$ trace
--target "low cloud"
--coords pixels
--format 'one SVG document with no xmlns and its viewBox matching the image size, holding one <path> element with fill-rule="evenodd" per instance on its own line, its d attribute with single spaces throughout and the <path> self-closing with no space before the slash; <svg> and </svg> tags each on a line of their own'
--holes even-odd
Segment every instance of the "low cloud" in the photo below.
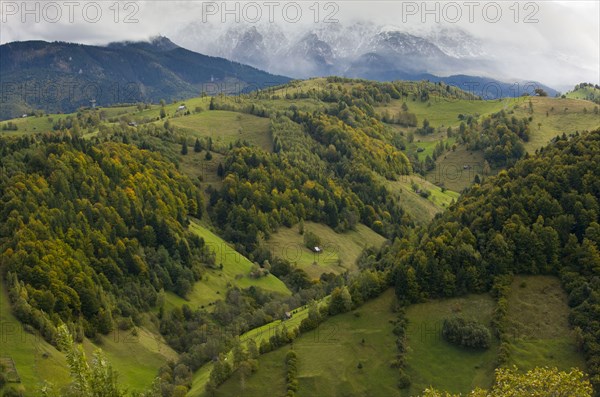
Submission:
<svg viewBox="0 0 600 397">
<path fill-rule="evenodd" d="M 177 43 L 198 40 L 212 40 L 233 24 L 269 24 L 271 19 L 283 31 L 290 35 L 312 28 L 316 22 L 337 22 L 348 27 L 357 21 L 383 26 L 389 25 L 402 30 L 423 34 L 442 27 L 458 27 L 479 39 L 485 52 L 498 66 L 498 77 L 540 81 L 559 88 L 565 88 L 581 81 L 599 83 L 600 47 L 600 3 L 596 1 L 481 2 L 419 2 L 358 1 L 319 2 L 316 7 L 313 2 L 260 2 L 141 1 L 119 2 L 118 11 L 114 6 L 115 2 L 98 1 L 94 2 L 63 2 L 31 1 L 1 1 L 0 2 L 0 43 L 29 40 L 66 41 L 100 45 L 115 41 L 142 40 L 158 35 L 165 35 Z M 183 29 L 194 25 L 195 37 L 182 37 Z M 298 5 L 301 12 L 301 17 L 295 21 Z M 501 9 L 501 15 L 496 19 L 497 9 Z"/>
</svg>

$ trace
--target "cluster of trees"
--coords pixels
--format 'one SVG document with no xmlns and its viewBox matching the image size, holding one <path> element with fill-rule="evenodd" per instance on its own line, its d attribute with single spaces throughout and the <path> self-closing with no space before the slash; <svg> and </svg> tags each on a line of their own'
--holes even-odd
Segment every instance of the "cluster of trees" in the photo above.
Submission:
<svg viewBox="0 0 600 397">
<path fill-rule="evenodd" d="M 298 389 L 297 370 L 297 356 L 294 350 L 289 350 L 285 358 L 285 363 L 287 372 L 286 377 L 286 388 L 287 390 L 286 397 L 294 397 Z"/>
<path fill-rule="evenodd" d="M 352 309 L 353 305 L 352 297 L 347 287 L 343 286 L 344 287 L 337 287 L 332 291 L 329 303 L 328 309 L 329 315 L 333 316 L 339 314 L 347 312 Z"/>
<path fill-rule="evenodd" d="M 259 350 L 261 354 L 264 354 L 277 349 L 290 343 L 299 336 L 300 330 L 297 328 L 288 329 L 285 325 L 277 328 L 273 334 L 268 340 L 262 340 Z"/>
<path fill-rule="evenodd" d="M 205 388 L 209 395 L 215 395 L 217 387 L 223 383 L 230 378 L 233 372 L 233 368 L 224 355 L 220 355 L 218 359 L 214 361 L 213 368 L 210 373 L 209 380 L 207 383 Z"/>
<path fill-rule="evenodd" d="M 1 129 L 4 131 L 17 131 L 18 129 L 18 125 L 15 123 L 11 121 L 7 121 L 9 122 L 3 124 Z"/>
<path fill-rule="evenodd" d="M 588 89 L 589 92 L 587 94 L 585 98 L 585 99 L 593 102 L 597 104 L 600 104 L 600 93 L 597 92 L 600 91 L 600 85 L 591 83 L 584 83 L 586 82 L 575 85 L 574 90 L 575 91 L 579 90 L 580 89 Z M 597 108 L 596 106 L 595 111 L 597 112 Z"/>
<path fill-rule="evenodd" d="M 393 332 L 396 337 L 396 346 L 397 350 L 396 359 L 390 364 L 394 368 L 398 368 L 399 373 L 398 388 L 405 389 L 411 385 L 411 377 L 405 372 L 406 362 L 405 356 L 408 350 L 407 333 L 408 320 L 405 315 L 405 311 L 403 307 L 396 307 L 397 317 L 393 322 L 394 327 Z"/>
<path fill-rule="evenodd" d="M 525 149 L 523 143 L 529 141 L 530 131 L 530 118 L 525 118 L 519 119 L 514 116 L 510 116 L 506 111 L 503 110 L 483 119 L 479 124 L 472 120 L 468 127 L 462 122 L 459 131 L 459 137 L 458 141 L 466 144 L 469 150 L 483 150 L 485 159 L 492 165 L 496 167 L 510 165 L 525 155 Z"/>
<path fill-rule="evenodd" d="M 420 237 L 415 249 L 407 249 L 408 241 L 398 240 L 383 253 L 382 266 L 393 266 L 397 296 L 404 302 L 418 302 L 427 297 L 448 296 L 490 290 L 497 276 L 508 274 L 559 274 L 569 297 L 571 324 L 580 330 L 583 351 L 586 356 L 592 383 L 600 387 L 600 337 L 599 330 L 600 306 L 597 302 L 598 284 L 594 281 L 600 269 L 600 201 L 600 130 L 571 137 L 558 137 L 538 155 L 521 160 L 513 167 L 471 188 L 446 213 L 434 220 Z"/>
<path fill-rule="evenodd" d="M 491 342 L 491 333 L 485 325 L 473 320 L 467 320 L 461 317 L 456 317 L 444 320 L 442 328 L 442 335 L 448 342 L 465 347 L 483 349 L 488 349 Z"/>
<path fill-rule="evenodd" d="M 2 207 L 0 211 L 0 237 L 3 265 L 14 313 L 23 322 L 37 327 L 50 342 L 56 337 L 56 326 L 60 320 L 74 324 L 89 336 L 110 331 L 116 316 L 137 318 L 137 313 L 155 307 L 160 290 L 170 290 L 184 297 L 202 274 L 204 265 L 214 261 L 201 239 L 187 230 L 187 215 L 202 216 L 203 201 L 200 193 L 190 181 L 159 155 L 121 144 L 113 143 L 94 144 L 75 137 L 53 135 L 0 142 L 5 149 L 0 165 L 8 171 L 0 177 Z"/>
<path fill-rule="evenodd" d="M 316 247 L 318 247 L 321 245 L 321 241 L 318 235 L 317 235 L 311 231 L 305 231 L 303 235 L 303 239 L 305 247 L 312 250 Z"/>
<path fill-rule="evenodd" d="M 582 83 L 575 85 L 574 89 L 575 91 L 581 89 L 579 88 L 584 88 L 588 87 L 593 88 L 600 90 L 600 85 L 596 84 L 583 82 L 584 83 Z"/>
<path fill-rule="evenodd" d="M 422 127 L 416 129 L 415 131 L 417 134 L 424 135 L 429 135 L 434 133 L 435 132 L 435 128 L 431 126 L 429 121 L 430 120 L 424 119 L 422 123 Z"/>
<path fill-rule="evenodd" d="M 214 361 L 214 365 L 205 388 L 209 395 L 215 395 L 217 388 L 237 371 L 240 375 L 241 389 L 244 390 L 247 377 L 258 370 L 258 361 L 259 351 L 254 339 L 250 339 L 244 347 L 239 341 L 232 350 L 233 356 L 233 362 L 230 364 L 225 356 L 221 355 Z"/>
<path fill-rule="evenodd" d="M 328 307 L 324 306 L 323 305 L 321 309 L 315 302 L 311 302 L 309 306 L 308 314 L 307 318 L 303 319 L 299 327 L 299 332 L 303 333 L 317 328 L 321 323 L 327 317 Z"/>
<path fill-rule="evenodd" d="M 393 124 L 397 124 L 406 127 L 417 127 L 417 118 L 415 114 L 408 111 L 408 107 L 406 103 L 407 102 L 403 102 L 401 109 L 396 115 L 391 115 L 387 109 L 383 111 L 381 117 L 381 121 L 385 123 Z"/>
<path fill-rule="evenodd" d="M 295 119 L 297 123 L 286 117 L 278 117 L 272 121 L 272 130 L 276 144 L 279 143 L 280 155 L 288 159 L 289 163 L 311 179 L 327 185 L 329 180 L 335 180 L 337 192 L 341 189 L 348 198 L 356 196 L 358 200 L 359 213 L 342 209 L 338 205 L 340 226 L 340 230 L 352 229 L 359 220 L 379 233 L 390 237 L 403 234 L 403 229 L 411 224 L 410 219 L 387 189 L 380 176 L 371 169 L 367 162 L 341 155 L 337 147 L 332 144 L 325 146 L 320 143 L 305 131 L 303 117 L 300 113 L 295 111 L 289 116 Z M 396 136 L 378 124 L 377 130 L 381 132 L 380 139 L 391 143 Z M 386 166 L 382 162 L 380 168 Z"/>
<path fill-rule="evenodd" d="M 305 123 L 308 133 L 318 142 L 328 148 L 332 145 L 338 155 L 330 160 L 336 162 L 345 158 L 351 163 L 365 166 L 384 176 L 389 179 L 394 179 L 398 176 L 410 173 L 410 165 L 406 156 L 390 143 L 391 135 L 388 129 L 365 110 L 355 105 L 349 106 L 342 102 L 335 110 L 336 115 L 329 115 L 321 114 L 316 116 L 306 113 L 298 112 L 293 120 L 297 122 Z"/>
<path fill-rule="evenodd" d="M 276 87 L 266 90 L 253 92 L 247 97 L 267 100 L 272 99 L 315 99 L 327 103 L 335 103 L 353 97 L 359 99 L 366 105 L 384 105 L 395 99 L 402 99 L 406 102 L 409 98 L 414 101 L 418 100 L 425 102 L 434 97 L 449 99 L 477 99 L 478 97 L 442 82 L 434 83 L 427 81 L 406 81 L 378 82 L 367 80 L 330 76 L 323 82 L 306 88 L 302 86 L 302 82 L 291 82 L 281 89 L 282 95 L 274 92 L 281 87 Z"/>
<path fill-rule="evenodd" d="M 491 291 L 492 295 L 496 300 L 496 307 L 493 314 L 492 323 L 493 328 L 500 341 L 500 345 L 498 349 L 497 364 L 500 366 L 506 364 L 510 356 L 509 331 L 510 323 L 508 319 L 508 299 L 511 283 L 513 279 L 512 274 L 506 274 L 495 277 Z"/>
<path fill-rule="evenodd" d="M 427 81 L 397 81 L 381 83 L 367 80 L 346 78 L 333 76 L 327 78 L 327 85 L 322 91 L 327 91 L 335 88 L 339 92 L 346 92 L 350 91 L 354 94 L 358 93 L 364 98 L 370 98 L 373 103 L 384 103 L 388 94 L 391 99 L 408 99 L 409 97 L 414 101 L 418 99 L 424 103 L 432 97 L 443 98 L 447 100 L 452 99 L 478 99 L 478 97 L 452 86 L 446 84 L 442 82 L 435 83 Z M 345 84 L 352 84 L 351 89 Z"/>
<path fill-rule="evenodd" d="M 52 129 L 55 131 L 69 131 L 75 134 L 78 134 L 85 131 L 91 131 L 97 128 L 106 117 L 105 111 L 99 111 L 95 110 L 91 111 L 85 111 L 81 109 L 74 115 L 69 115 L 65 117 L 60 117 L 52 123 Z"/>
</svg>

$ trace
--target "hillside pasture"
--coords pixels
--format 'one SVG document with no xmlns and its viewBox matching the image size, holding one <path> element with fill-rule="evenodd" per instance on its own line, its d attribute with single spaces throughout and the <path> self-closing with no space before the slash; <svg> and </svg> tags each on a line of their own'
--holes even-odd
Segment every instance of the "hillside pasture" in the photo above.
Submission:
<svg viewBox="0 0 600 397">
<path fill-rule="evenodd" d="M 363 224 L 358 224 L 355 230 L 347 231 L 343 233 L 337 233 L 328 226 L 312 222 L 305 222 L 304 232 L 309 231 L 316 234 L 321 239 L 321 253 L 315 252 L 304 245 L 304 236 L 300 233 L 297 225 L 291 228 L 282 227 L 267 241 L 273 255 L 287 260 L 306 271 L 311 278 L 318 279 L 322 273 L 331 273 L 340 274 L 346 271 L 353 271 L 357 269 L 356 262 L 364 248 L 373 246 L 379 248 L 386 239 Z"/>
</svg>

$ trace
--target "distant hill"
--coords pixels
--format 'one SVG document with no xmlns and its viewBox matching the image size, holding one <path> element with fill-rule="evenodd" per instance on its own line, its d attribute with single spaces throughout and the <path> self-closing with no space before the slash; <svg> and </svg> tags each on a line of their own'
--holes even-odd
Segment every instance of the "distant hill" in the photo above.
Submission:
<svg viewBox="0 0 600 397">
<path fill-rule="evenodd" d="M 399 70 L 393 62 L 389 62 L 378 56 L 371 54 L 370 56 L 362 58 L 353 64 L 351 69 L 346 73 L 348 77 L 365 78 L 378 81 L 384 81 L 405 80 L 416 81 L 425 80 L 436 83 L 442 82 L 488 100 L 510 97 L 518 97 L 524 94 L 535 95 L 535 89 L 540 88 L 544 90 L 549 96 L 553 97 L 557 95 L 559 91 L 538 82 L 507 82 L 487 77 L 467 75 L 451 75 L 446 77 L 442 77 L 427 73 L 418 73 Z"/>
<path fill-rule="evenodd" d="M 148 42 L 134 42 L 114 43 L 107 46 L 92 46 L 60 42 L 51 43 L 42 41 L 14 42 L 0 46 L 0 80 L 2 88 L 2 107 L 0 119 L 15 117 L 37 108 L 52 112 L 70 112 L 81 106 L 90 106 L 90 100 L 95 99 L 98 106 L 122 103 L 170 101 L 200 95 L 203 91 L 211 95 L 220 92 L 233 93 L 287 83 L 288 78 L 270 74 L 249 66 L 221 58 L 207 56 L 181 48 L 162 36 Z"/>
<path fill-rule="evenodd" d="M 589 100 L 590 101 L 600 104 L 600 86 L 589 83 L 580 83 L 575 86 L 573 90 L 566 93 L 565 96 L 568 98 Z"/>
</svg>

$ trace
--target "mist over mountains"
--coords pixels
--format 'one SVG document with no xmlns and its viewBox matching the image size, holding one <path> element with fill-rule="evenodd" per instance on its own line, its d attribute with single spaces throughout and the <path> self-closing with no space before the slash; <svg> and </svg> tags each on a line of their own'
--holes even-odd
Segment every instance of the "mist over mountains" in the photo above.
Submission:
<svg viewBox="0 0 600 397">
<path fill-rule="evenodd" d="M 540 83 L 508 76 L 501 63 L 481 40 L 461 28 L 437 27 L 428 31 L 410 31 L 394 26 L 382 26 L 364 21 L 351 25 L 321 23 L 299 28 L 293 31 L 283 29 L 277 24 L 234 24 L 226 26 L 212 26 L 205 23 L 190 23 L 174 34 L 173 39 L 182 46 L 203 53 L 226 58 L 277 74 L 298 78 L 335 75 L 384 81 L 397 79 L 443 81 L 489 99 L 505 96 L 517 96 L 524 92 L 533 93 L 533 86 L 543 88 L 552 96 L 558 92 Z"/>
</svg>

